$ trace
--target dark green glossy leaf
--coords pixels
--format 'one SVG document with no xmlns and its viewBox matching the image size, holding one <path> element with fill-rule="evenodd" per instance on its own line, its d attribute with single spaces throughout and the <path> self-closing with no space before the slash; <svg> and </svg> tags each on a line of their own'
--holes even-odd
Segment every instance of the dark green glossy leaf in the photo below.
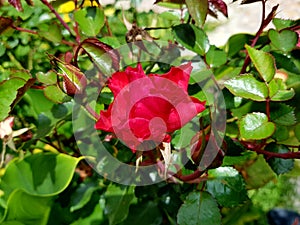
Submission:
<svg viewBox="0 0 300 225">
<path fill-rule="evenodd" d="M 191 16 L 195 21 L 197 26 L 202 26 L 205 22 L 208 10 L 208 0 L 185 0 L 185 2 L 188 8 L 188 10 Z"/>
<path fill-rule="evenodd" d="M 276 69 L 275 66 L 275 61 L 272 55 L 263 51 L 254 49 L 248 45 L 246 45 L 246 48 L 250 57 L 251 60 L 258 71 L 260 75 L 264 81 L 268 82 L 272 80 L 275 74 Z"/>
<path fill-rule="evenodd" d="M 284 52 L 288 52 L 292 50 L 296 45 L 298 41 L 298 36 L 296 32 L 289 30 L 283 30 L 279 32 L 275 31 L 276 30 L 270 29 L 268 35 L 271 41 L 271 45 L 275 48 Z"/>
<path fill-rule="evenodd" d="M 197 53 L 203 56 L 209 49 L 209 42 L 207 36 L 203 30 L 191 24 L 179 24 L 181 25 L 174 26 L 173 29 L 173 33 L 175 37 L 176 40 L 182 45 L 188 49 Z"/>
<path fill-rule="evenodd" d="M 280 174 L 286 173 L 292 170 L 294 166 L 294 160 L 292 159 L 288 159 L 276 158 L 274 157 L 267 161 L 275 173 L 279 175 Z M 278 145 L 274 143 L 272 143 L 267 146 L 266 146 L 265 150 L 268 151 L 276 153 L 286 153 L 290 152 L 288 148 L 286 146 L 282 145 Z"/>
<path fill-rule="evenodd" d="M 10 196 L 7 203 L 7 213 L 5 219 L 6 223 L 2 223 L 0 224 L 15 225 L 23 224 L 30 225 L 46 225 L 47 223 L 51 205 L 51 197 L 45 197 L 33 196 L 18 189 L 16 189 Z"/>
<path fill-rule="evenodd" d="M 287 88 L 285 84 L 282 79 L 273 79 L 268 85 L 269 93 L 269 97 L 270 97 L 272 101 L 285 101 L 289 100 L 294 97 L 295 93 L 293 89 L 287 90 Z"/>
<path fill-rule="evenodd" d="M 49 100 L 54 102 L 55 103 L 62 103 L 70 100 L 70 97 L 65 94 L 57 85 L 51 85 L 44 88 L 44 90 L 45 98 L 46 96 Z"/>
<path fill-rule="evenodd" d="M 246 163 L 242 170 L 244 171 L 243 175 L 246 182 L 246 188 L 249 189 L 256 189 L 262 187 L 272 180 L 276 179 L 276 175 L 274 172 L 265 160 L 263 155 L 259 155 L 256 160 L 249 164 L 251 162 Z"/>
<path fill-rule="evenodd" d="M 273 104 L 271 108 L 271 114 L 270 112 L 271 120 L 273 121 L 277 124 L 284 126 L 290 126 L 295 124 L 296 123 L 296 119 L 293 107 L 283 104 Z"/>
<path fill-rule="evenodd" d="M 100 31 L 104 24 L 104 12 L 101 8 L 97 7 L 87 7 L 79 10 L 75 12 L 74 16 L 76 21 L 78 22 L 80 28 L 83 32 L 85 34 L 88 36 L 92 36 L 93 37 L 97 35 Z"/>
<path fill-rule="evenodd" d="M 177 215 L 177 221 L 179 225 L 203 225 L 201 224 L 210 225 L 221 225 L 221 215 L 216 201 L 209 193 L 205 192 L 191 192 L 186 198 L 184 204 L 180 208 Z"/>
<path fill-rule="evenodd" d="M 276 62 L 276 65 L 278 69 L 282 68 L 288 71 L 296 74 L 300 74 L 300 70 L 299 69 L 296 65 L 294 61 L 289 57 L 285 55 L 281 54 L 280 54 L 277 52 L 272 52 L 272 54 L 275 58 Z"/>
<path fill-rule="evenodd" d="M 10 162 L 2 179 L 1 186 L 4 186 L 7 191 L 15 189 L 20 189 L 24 191 L 29 194 L 39 196 L 51 196 L 56 195 L 61 192 L 67 187 L 71 180 L 73 176 L 76 166 L 81 159 L 69 156 L 65 154 L 40 153 L 26 157 L 22 160 L 19 161 L 15 160 Z"/>
<path fill-rule="evenodd" d="M 240 119 L 239 123 L 239 127 L 241 138 L 248 140 L 258 140 L 265 139 L 271 136 L 275 131 L 275 124 L 271 122 L 268 121 L 268 118 L 266 114 L 262 113 L 250 113 Z"/>
<path fill-rule="evenodd" d="M 129 207 L 132 202 L 134 198 L 134 187 L 132 186 L 128 187 L 124 187 L 122 188 L 113 184 L 109 185 L 107 190 L 105 194 L 105 201 L 106 199 L 105 208 L 105 212 L 107 215 L 109 219 L 109 224 L 112 225 L 119 223 L 125 220 L 128 215 Z"/>
<path fill-rule="evenodd" d="M 158 206 L 155 202 L 151 201 L 146 201 L 148 202 L 139 202 L 139 204 L 133 205 L 130 206 L 129 214 L 125 221 L 120 225 L 140 225 L 142 220 L 143 225 L 144 224 L 159 225 L 161 224 L 163 219 L 161 213 L 161 212 Z"/>
<path fill-rule="evenodd" d="M 242 75 L 238 77 L 228 80 L 224 82 L 226 88 L 228 88 L 230 92 L 237 96 L 244 98 L 249 99 L 256 101 L 265 101 L 268 96 L 268 90 L 266 85 L 262 82 L 257 81 L 251 74 L 246 74 L 248 75 Z"/>
<path fill-rule="evenodd" d="M 226 53 L 224 51 L 217 49 L 213 47 L 211 47 L 207 53 L 206 56 L 206 61 L 210 66 L 211 67 L 218 67 L 226 63 L 227 59 Z"/>
<path fill-rule="evenodd" d="M 12 109 L 12 107 L 11 106 L 17 97 L 18 91 L 18 89 L 22 88 L 26 83 L 26 81 L 22 79 L 17 78 L 13 78 L 11 79 L 6 81 L 0 84 L 0 100 L 1 98 L 0 105 L 0 109 L 1 107 L 0 114 L 0 121 L 4 120 L 9 114 Z"/>
<path fill-rule="evenodd" d="M 227 207 L 232 207 L 237 205 L 247 200 L 247 192 L 245 188 L 245 184 L 243 179 L 241 175 L 240 175 L 238 171 L 231 167 L 220 167 L 216 169 L 209 170 L 209 179 L 207 183 L 207 189 L 217 200 L 220 205 Z"/>
<path fill-rule="evenodd" d="M 47 73 L 39 72 L 36 74 L 36 76 L 39 82 L 43 83 L 44 84 L 49 85 L 56 84 L 57 82 L 57 76 L 55 72 L 53 71 L 48 71 Z"/>
<path fill-rule="evenodd" d="M 235 55 L 244 48 L 245 44 L 250 42 L 251 36 L 252 35 L 244 34 L 236 34 L 232 36 L 231 36 L 228 41 L 227 45 L 228 51 L 228 57 L 231 57 Z"/>
</svg>

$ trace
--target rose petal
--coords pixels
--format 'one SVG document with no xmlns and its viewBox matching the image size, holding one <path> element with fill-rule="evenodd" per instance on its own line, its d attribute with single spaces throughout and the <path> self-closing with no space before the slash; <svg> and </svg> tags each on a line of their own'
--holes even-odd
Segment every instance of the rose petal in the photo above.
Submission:
<svg viewBox="0 0 300 225">
<path fill-rule="evenodd" d="M 108 81 L 108 86 L 111 90 L 113 92 L 114 96 L 117 96 L 120 91 L 127 85 L 133 81 L 137 79 L 139 79 L 145 77 L 145 74 L 140 64 L 138 64 L 136 68 L 127 67 L 124 72 L 118 72 L 114 73 L 110 79 Z"/>
</svg>

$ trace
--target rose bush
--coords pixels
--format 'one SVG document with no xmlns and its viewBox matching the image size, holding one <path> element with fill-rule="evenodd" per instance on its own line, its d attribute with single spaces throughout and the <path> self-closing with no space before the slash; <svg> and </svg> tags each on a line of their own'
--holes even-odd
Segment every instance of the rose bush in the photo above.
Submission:
<svg viewBox="0 0 300 225">
<path fill-rule="evenodd" d="M 192 67 L 190 63 L 177 67 L 172 67 L 168 73 L 164 74 L 150 74 L 147 76 L 144 72 L 140 64 L 135 68 L 127 67 L 124 72 L 115 72 L 108 81 L 108 86 L 114 94 L 114 100 L 109 106 L 107 110 L 101 111 L 100 117 L 94 128 L 113 133 L 135 152 L 135 150 L 148 150 L 140 147 L 144 141 L 155 141 L 157 145 L 162 142 L 170 142 L 170 134 L 182 127 L 194 117 L 205 109 L 205 103 L 196 98 L 188 96 L 187 89 Z M 150 148 L 147 145 L 143 147 Z"/>
</svg>

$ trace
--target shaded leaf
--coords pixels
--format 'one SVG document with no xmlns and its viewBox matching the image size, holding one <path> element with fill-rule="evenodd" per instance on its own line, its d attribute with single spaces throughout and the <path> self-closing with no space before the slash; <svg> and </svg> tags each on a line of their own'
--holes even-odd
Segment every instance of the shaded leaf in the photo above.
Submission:
<svg viewBox="0 0 300 225">
<path fill-rule="evenodd" d="M 207 37 L 207 36 L 203 30 L 191 24 L 179 24 L 181 25 L 174 26 L 172 29 L 174 35 L 176 40 L 182 45 L 188 49 L 197 53 L 203 56 L 209 49 L 209 41 Z"/>
<path fill-rule="evenodd" d="M 112 225 L 119 223 L 126 219 L 128 215 L 129 209 L 130 203 L 131 205 L 133 198 L 134 200 L 134 188 L 133 186 L 127 187 L 122 188 L 113 184 L 109 185 L 106 192 L 105 193 L 105 212 L 107 215 L 109 219 L 109 224 Z"/>
<path fill-rule="evenodd" d="M 40 31 L 38 33 L 40 36 L 52 42 L 56 43 L 60 43 L 63 37 L 61 31 L 61 29 L 58 24 L 54 23 L 52 23 L 52 24 L 40 26 Z"/>
<path fill-rule="evenodd" d="M 231 36 L 228 41 L 227 45 L 228 51 L 228 57 L 231 57 L 235 55 L 242 50 L 243 50 L 246 43 L 250 43 L 249 42 L 251 38 L 251 35 L 247 34 L 236 34 L 232 36 Z"/>
<path fill-rule="evenodd" d="M 224 51 L 217 49 L 213 47 L 210 47 L 210 48 L 206 55 L 206 61 L 210 66 L 211 67 L 218 67 L 226 63 L 227 59 L 226 53 Z"/>
<path fill-rule="evenodd" d="M 284 126 L 290 126 L 295 124 L 296 123 L 296 119 L 293 107 L 283 104 L 273 104 L 271 108 L 271 114 L 270 112 L 271 120 L 273 121 L 277 124 Z"/>
<path fill-rule="evenodd" d="M 272 80 L 275 74 L 276 70 L 275 65 L 275 61 L 272 55 L 263 51 L 254 49 L 248 45 L 246 45 L 246 48 L 250 57 L 251 60 L 258 71 L 260 75 L 264 81 L 268 82 Z"/>
<path fill-rule="evenodd" d="M 247 192 L 245 188 L 245 184 L 243 179 L 241 175 L 240 175 L 238 171 L 231 167 L 220 167 L 216 169 L 209 170 L 209 178 L 212 178 L 207 181 L 207 189 L 217 200 L 220 205 L 227 207 L 232 207 L 237 205 L 247 200 Z"/>
<path fill-rule="evenodd" d="M 205 192 L 191 192 L 186 198 L 184 204 L 180 208 L 177 215 L 177 221 L 179 225 L 203 225 L 201 224 L 210 225 L 221 225 L 221 215 L 216 201 L 209 193 Z"/>
<path fill-rule="evenodd" d="M 281 174 L 286 173 L 292 170 L 294 166 L 294 161 L 293 159 L 289 159 L 275 158 L 275 157 L 268 160 L 268 162 L 270 166 L 277 175 Z M 286 153 L 290 152 L 288 148 L 286 146 L 282 145 L 278 145 L 274 143 L 272 143 L 265 147 L 266 152 L 267 151 L 268 151 L 276 153 Z"/>
<path fill-rule="evenodd" d="M 241 138 L 248 140 L 260 140 L 265 139 L 271 136 L 275 131 L 275 124 L 271 122 L 268 121 L 268 116 L 263 113 L 250 113 L 240 119 L 239 123 L 239 127 Z"/>
<path fill-rule="evenodd" d="M 266 161 L 263 155 L 259 155 L 255 161 L 250 162 L 246 163 L 244 167 L 241 169 L 243 169 L 243 173 L 242 173 L 246 182 L 246 188 L 249 189 L 257 189 L 264 186 L 265 185 L 276 178 L 276 175 Z"/>
<path fill-rule="evenodd" d="M 295 135 L 300 142 L 300 124 L 297 124 L 294 130 L 295 134 Z"/>
<path fill-rule="evenodd" d="M 275 29 L 271 29 L 270 31 L 269 29 L 268 35 L 271 41 L 271 45 L 277 49 L 282 51 L 284 52 L 288 52 L 295 48 L 298 41 L 298 36 L 296 32 L 289 30 L 283 30 L 279 32 L 274 30 Z"/>
<path fill-rule="evenodd" d="M 257 81 L 254 77 L 253 75 L 249 74 L 245 75 L 242 75 L 238 77 L 228 80 L 224 82 L 226 88 L 228 88 L 230 92 L 237 96 L 248 99 L 251 99 L 255 101 L 265 101 L 268 96 L 268 90 L 266 85 L 262 82 Z"/>
<path fill-rule="evenodd" d="M 196 24 L 196 25 L 201 26 L 205 23 L 206 18 L 208 9 L 208 0 L 187 0 L 185 1 L 188 8 L 188 10 L 192 18 L 195 20 Z"/>
</svg>

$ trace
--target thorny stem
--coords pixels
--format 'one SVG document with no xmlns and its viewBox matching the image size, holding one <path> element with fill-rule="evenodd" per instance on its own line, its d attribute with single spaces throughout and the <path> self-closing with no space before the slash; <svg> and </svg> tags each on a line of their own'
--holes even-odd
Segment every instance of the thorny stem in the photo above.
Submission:
<svg viewBox="0 0 300 225">
<path fill-rule="evenodd" d="M 266 0 L 261 0 L 262 4 L 262 19 L 261 24 L 253 40 L 252 39 L 251 47 L 254 47 L 256 44 L 265 27 L 270 23 L 278 7 L 278 5 L 274 6 L 271 11 L 267 18 L 265 18 L 266 6 Z M 248 52 L 246 53 L 246 57 L 242 68 L 240 72 L 240 74 L 242 74 L 246 72 L 246 69 L 250 62 L 250 58 Z"/>
<path fill-rule="evenodd" d="M 72 35 L 71 29 L 69 27 L 66 23 L 54 8 L 47 0 L 41 0 L 41 2 L 47 6 L 51 11 L 52 12 L 54 13 L 57 18 L 65 28 L 65 30 L 66 28 L 71 35 Z"/>
</svg>

